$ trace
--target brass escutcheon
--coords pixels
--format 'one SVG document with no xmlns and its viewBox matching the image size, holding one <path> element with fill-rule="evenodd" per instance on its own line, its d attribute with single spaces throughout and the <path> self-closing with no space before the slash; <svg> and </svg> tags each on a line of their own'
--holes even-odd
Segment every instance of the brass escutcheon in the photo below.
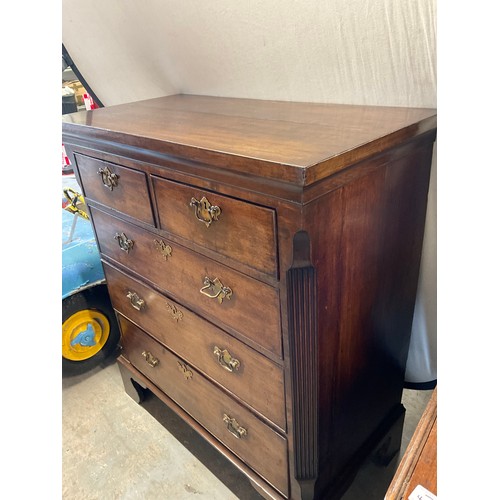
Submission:
<svg viewBox="0 0 500 500">
<path fill-rule="evenodd" d="M 228 371 L 233 372 L 239 369 L 240 365 L 240 361 L 237 359 L 232 357 L 227 349 L 221 350 L 218 346 L 214 346 L 213 354 L 214 354 L 218 362 L 221 367 Z"/>
<path fill-rule="evenodd" d="M 128 290 L 127 297 L 130 301 L 132 307 L 139 311 L 143 309 L 145 305 L 145 301 L 139 297 L 137 293 Z"/>
<path fill-rule="evenodd" d="M 230 300 L 233 293 L 231 288 L 223 285 L 219 278 L 212 279 L 208 277 L 205 277 L 203 283 L 205 286 L 199 290 L 204 295 L 210 298 L 217 298 L 218 302 L 222 304 L 224 297 Z"/>
<path fill-rule="evenodd" d="M 240 426 L 238 422 L 233 418 L 229 416 L 226 414 L 223 415 L 223 420 L 226 425 L 228 430 L 237 438 L 240 439 L 248 434 L 247 431 L 244 427 Z"/>
<path fill-rule="evenodd" d="M 100 167 L 97 173 L 101 176 L 101 179 L 104 185 L 105 186 L 112 191 L 118 184 L 118 180 L 119 176 L 111 171 L 107 165 L 104 169 Z"/>
<path fill-rule="evenodd" d="M 171 304 L 167 302 L 166 307 L 169 312 L 172 316 L 175 321 L 178 322 L 183 319 L 183 314 L 175 305 L 171 305 Z"/>
<path fill-rule="evenodd" d="M 116 233 L 114 237 L 118 242 L 120 248 L 128 254 L 133 247 L 134 245 L 134 241 L 129 239 L 123 232 L 121 233 Z"/>
<path fill-rule="evenodd" d="M 213 206 L 204 195 L 201 200 L 197 200 L 197 199 L 193 197 L 190 202 L 190 206 L 195 208 L 195 215 L 197 219 L 205 224 L 207 228 L 210 226 L 213 221 L 217 221 L 221 213 L 221 209 L 217 206 Z"/>
<path fill-rule="evenodd" d="M 172 256 L 172 247 L 164 242 L 163 240 L 159 240 L 155 239 L 154 242 L 156 248 L 164 258 L 166 260 L 170 257 Z"/>
<path fill-rule="evenodd" d="M 143 351 L 142 354 L 142 355 L 146 360 L 146 361 L 150 366 L 154 368 L 155 367 L 159 364 L 159 360 L 152 355 L 151 352 L 147 351 Z"/>
<path fill-rule="evenodd" d="M 184 364 L 183 364 L 180 362 L 178 362 L 178 368 L 181 373 L 183 373 L 184 376 L 186 380 L 190 380 L 193 376 L 193 372 Z"/>
</svg>

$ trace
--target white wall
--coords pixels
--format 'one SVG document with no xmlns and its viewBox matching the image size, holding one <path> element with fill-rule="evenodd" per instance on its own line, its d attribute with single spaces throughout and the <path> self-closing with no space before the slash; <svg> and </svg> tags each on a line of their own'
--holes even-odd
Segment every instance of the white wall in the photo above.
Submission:
<svg viewBox="0 0 500 500">
<path fill-rule="evenodd" d="M 436 0 L 185 0 L 181 1 L 167 0 L 63 0 L 63 43 L 91 87 L 105 106 L 181 92 L 185 93 L 284 100 L 423 107 L 436 107 Z M 416 318 L 408 363 L 407 380 L 415 383 L 436 379 L 436 191 L 434 166 Z"/>
<path fill-rule="evenodd" d="M 436 107 L 435 0 L 264 0 L 245 1 L 229 0 L 144 0 L 140 1 L 124 0 L 63 0 L 63 42 L 98 96 L 107 105 L 179 92 L 256 98 L 427 107 Z"/>
</svg>

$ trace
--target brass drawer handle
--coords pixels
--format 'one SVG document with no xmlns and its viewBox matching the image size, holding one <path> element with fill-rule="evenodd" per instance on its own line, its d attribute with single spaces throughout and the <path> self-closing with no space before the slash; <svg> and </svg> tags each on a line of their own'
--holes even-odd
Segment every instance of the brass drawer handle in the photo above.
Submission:
<svg viewBox="0 0 500 500">
<path fill-rule="evenodd" d="M 116 233 L 114 237 L 118 242 L 120 249 L 124 251 L 128 254 L 133 247 L 134 245 L 134 241 L 129 239 L 123 232 L 121 233 Z"/>
<path fill-rule="evenodd" d="M 136 292 L 129 291 L 127 294 L 127 298 L 129 299 L 132 306 L 134 308 L 139 311 L 141 311 L 145 306 L 145 301 L 138 296 Z"/>
<path fill-rule="evenodd" d="M 119 176 L 111 171 L 107 165 L 104 169 L 100 167 L 97 173 L 101 176 L 102 183 L 112 192 L 114 188 L 118 186 L 118 180 Z"/>
<path fill-rule="evenodd" d="M 240 365 L 240 361 L 237 359 L 232 357 L 227 349 L 221 350 L 219 347 L 215 346 L 213 352 L 218 362 L 221 367 L 228 371 L 233 372 L 239 369 Z"/>
<path fill-rule="evenodd" d="M 233 293 L 231 288 L 223 285 L 219 278 L 212 279 L 206 276 L 203 283 L 205 286 L 199 290 L 204 295 L 210 298 L 217 298 L 219 303 L 222 303 L 224 298 L 230 299 Z"/>
<path fill-rule="evenodd" d="M 185 379 L 188 380 L 189 380 L 193 377 L 193 373 L 186 365 L 181 363 L 182 362 L 178 362 L 178 367 L 179 371 L 183 374 Z"/>
<path fill-rule="evenodd" d="M 206 197 L 202 197 L 200 201 L 193 197 L 190 202 L 190 206 L 195 208 L 195 215 L 197 219 L 205 224 L 207 228 L 210 226 L 213 221 L 217 221 L 221 213 L 221 209 L 217 206 L 212 206 Z"/>
<path fill-rule="evenodd" d="M 182 311 L 178 309 L 177 308 L 176 306 L 171 304 L 167 302 L 166 307 L 168 311 L 172 316 L 175 321 L 178 322 L 182 320 L 183 316 L 184 316 Z"/>
<path fill-rule="evenodd" d="M 163 240 L 159 240 L 155 239 L 154 241 L 155 247 L 164 258 L 166 260 L 170 257 L 172 256 L 172 247 L 164 242 Z"/>
<path fill-rule="evenodd" d="M 142 354 L 146 361 L 152 368 L 156 367 L 159 363 L 159 360 L 152 355 L 151 352 L 147 351 L 143 351 Z"/>
<path fill-rule="evenodd" d="M 226 414 L 224 414 L 223 419 L 224 423 L 226 424 L 227 428 L 236 438 L 240 439 L 248 434 L 246 429 L 244 427 L 240 426 L 238 422 L 233 418 L 229 416 Z"/>
</svg>

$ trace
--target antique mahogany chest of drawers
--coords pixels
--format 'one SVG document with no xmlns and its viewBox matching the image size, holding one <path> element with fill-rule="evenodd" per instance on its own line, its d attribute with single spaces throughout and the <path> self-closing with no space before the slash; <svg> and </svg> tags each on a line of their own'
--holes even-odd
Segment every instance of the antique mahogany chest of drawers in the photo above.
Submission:
<svg viewBox="0 0 500 500">
<path fill-rule="evenodd" d="M 363 459 L 380 443 L 387 461 L 399 450 L 404 412 L 401 400 L 418 277 L 436 120 L 435 110 L 283 102 L 182 95 L 176 95 L 63 116 L 63 140 L 90 210 L 112 300 L 121 328 L 121 353 L 118 360 L 127 392 L 139 401 L 141 389 L 151 390 L 248 476 L 259 492 L 266 498 L 338 498 L 345 490 Z"/>
</svg>

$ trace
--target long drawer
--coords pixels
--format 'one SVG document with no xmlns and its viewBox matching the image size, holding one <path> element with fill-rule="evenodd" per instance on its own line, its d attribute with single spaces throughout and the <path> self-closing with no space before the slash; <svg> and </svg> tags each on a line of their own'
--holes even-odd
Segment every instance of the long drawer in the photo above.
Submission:
<svg viewBox="0 0 500 500">
<path fill-rule="evenodd" d="M 236 339 L 182 306 L 108 264 L 104 263 L 104 267 L 109 290 L 114 308 L 191 364 L 230 391 L 281 428 L 285 430 L 284 377 L 282 368 Z M 265 391 L 255 390 L 255 387 L 266 387 Z"/>
<path fill-rule="evenodd" d="M 158 177 L 152 175 L 152 181 L 157 207 L 160 228 L 191 241 L 271 275 L 275 276 L 277 272 L 277 252 L 275 218 L 274 210 L 231 198 L 218 194 Z"/>
<path fill-rule="evenodd" d="M 241 405 L 218 389 L 182 359 L 176 356 L 137 327 L 119 315 L 122 332 L 122 355 L 158 387 L 235 454 L 286 496 L 288 487 L 287 468 L 287 448 L 286 439 L 274 431 Z"/>
<path fill-rule="evenodd" d="M 282 356 L 281 345 L 279 294 L 277 289 L 233 270 L 219 263 L 200 255 L 155 234 L 120 219 L 91 206 L 91 214 L 94 221 L 100 248 L 102 254 L 140 274 L 166 292 L 174 299 L 218 324 L 226 325 L 263 348 L 280 357 Z"/>
</svg>

